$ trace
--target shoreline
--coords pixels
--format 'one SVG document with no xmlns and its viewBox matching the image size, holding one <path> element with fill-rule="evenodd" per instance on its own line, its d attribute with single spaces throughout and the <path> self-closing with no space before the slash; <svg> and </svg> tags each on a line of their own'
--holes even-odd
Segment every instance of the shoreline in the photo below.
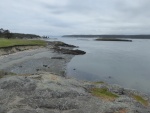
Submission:
<svg viewBox="0 0 150 113">
<path fill-rule="evenodd" d="M 5 53 L 5 55 L 0 56 L 0 63 L 1 65 L 0 70 L 3 70 L 7 72 L 10 72 L 18 74 L 35 74 L 41 71 L 45 71 L 50 72 L 57 74 L 61 76 L 65 76 L 66 75 L 65 73 L 66 69 L 65 68 L 67 64 L 74 56 L 75 55 L 79 55 L 83 54 L 83 51 L 79 50 L 73 50 L 73 48 L 78 48 L 75 46 L 71 45 L 63 43 L 64 42 L 54 41 L 52 42 L 48 41 L 46 47 L 38 46 L 16 46 L 12 48 L 9 47 L 2 50 L 1 48 L 0 51 L 1 51 L 0 53 Z M 14 54 L 9 54 L 12 53 Z"/>
<path fill-rule="evenodd" d="M 107 112 L 116 113 L 133 113 L 137 112 L 142 113 L 149 113 L 150 109 L 150 104 L 149 106 L 150 100 L 149 95 L 144 94 L 136 90 L 128 89 L 122 87 L 118 85 L 109 84 L 100 82 L 93 82 L 77 80 L 73 78 L 68 78 L 64 72 L 66 68 L 67 63 L 74 57 L 74 53 L 72 56 L 71 52 L 74 47 L 71 45 L 69 48 L 67 47 L 70 54 L 64 54 L 64 47 L 62 48 L 58 47 L 63 44 L 59 42 L 56 42 L 58 46 L 54 46 L 55 43 L 49 45 L 48 47 L 39 49 L 25 51 L 0 57 L 0 64 L 5 68 L 4 71 L 14 73 L 10 70 L 14 70 L 18 75 L 11 76 L 11 73 L 6 73 L 8 74 L 0 79 L 0 112 L 23 113 L 21 112 L 28 113 L 32 113 L 41 112 L 46 113 L 50 112 L 55 113 L 87 113 L 88 110 L 91 113 L 109 113 Z M 25 73 L 29 71 L 31 73 Z M 22 70 L 22 72 L 18 71 Z M 65 48 L 66 50 L 66 43 Z"/>
</svg>

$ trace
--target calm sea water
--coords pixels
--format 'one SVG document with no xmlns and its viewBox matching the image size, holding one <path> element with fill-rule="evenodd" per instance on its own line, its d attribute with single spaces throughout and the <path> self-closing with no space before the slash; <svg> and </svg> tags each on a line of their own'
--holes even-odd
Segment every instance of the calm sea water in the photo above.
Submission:
<svg viewBox="0 0 150 113">
<path fill-rule="evenodd" d="M 92 39 L 63 38 L 59 38 L 61 41 L 78 46 L 80 47 L 78 48 L 85 51 L 88 52 L 84 55 L 75 56 L 68 65 L 67 70 L 67 74 L 68 76 L 72 76 L 78 79 L 92 81 L 104 81 L 108 83 L 118 84 L 124 87 L 129 88 L 136 89 L 150 94 L 150 40 L 146 39 L 143 40 L 139 39 L 134 39 L 133 42 L 115 42 L 109 41 L 111 42 L 101 41 L 95 41 Z"/>
</svg>

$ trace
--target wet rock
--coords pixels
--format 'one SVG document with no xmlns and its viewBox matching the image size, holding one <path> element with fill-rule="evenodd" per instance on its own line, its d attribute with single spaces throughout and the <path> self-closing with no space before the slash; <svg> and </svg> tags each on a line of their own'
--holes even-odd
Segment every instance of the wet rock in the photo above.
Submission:
<svg viewBox="0 0 150 113">
<path fill-rule="evenodd" d="M 19 66 L 19 68 L 22 68 L 24 66 Z"/>
<path fill-rule="evenodd" d="M 47 67 L 49 65 L 43 65 L 43 67 Z"/>
<path fill-rule="evenodd" d="M 78 50 L 73 50 L 61 48 L 57 48 L 56 50 L 55 48 L 55 51 L 60 53 L 65 54 L 78 55 L 82 55 L 86 54 L 86 52 L 81 50 L 76 49 Z"/>
<path fill-rule="evenodd" d="M 67 44 L 63 42 L 57 41 L 53 41 L 55 42 L 47 42 L 50 44 L 47 44 L 51 46 L 50 50 L 51 49 L 53 49 L 55 53 L 56 52 L 64 54 L 78 55 L 82 55 L 86 54 L 86 52 L 81 50 L 76 49 L 78 50 L 73 50 L 73 48 L 77 48 L 77 46 Z"/>
<path fill-rule="evenodd" d="M 119 89 L 115 88 L 117 89 L 112 89 L 112 93 L 113 92 L 119 95 L 124 95 L 125 93 L 125 92 L 124 88 L 117 88 Z"/>
<path fill-rule="evenodd" d="M 36 71 L 40 71 L 40 69 L 36 69 Z"/>
<path fill-rule="evenodd" d="M 113 77 L 110 76 L 107 78 L 111 79 Z"/>
</svg>

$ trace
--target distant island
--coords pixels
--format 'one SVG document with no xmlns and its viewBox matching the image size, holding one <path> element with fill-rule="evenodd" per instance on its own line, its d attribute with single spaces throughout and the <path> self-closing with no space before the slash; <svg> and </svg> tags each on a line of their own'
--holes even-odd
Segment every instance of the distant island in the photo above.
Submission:
<svg viewBox="0 0 150 113">
<path fill-rule="evenodd" d="M 98 38 L 94 40 L 97 41 L 120 41 L 131 42 L 133 41 L 128 39 L 124 39 L 112 38 Z"/>
<path fill-rule="evenodd" d="M 61 36 L 64 37 L 77 38 L 112 38 L 110 39 L 114 38 L 112 39 L 117 38 L 124 38 L 137 39 L 150 39 L 150 35 L 65 35 Z"/>
</svg>

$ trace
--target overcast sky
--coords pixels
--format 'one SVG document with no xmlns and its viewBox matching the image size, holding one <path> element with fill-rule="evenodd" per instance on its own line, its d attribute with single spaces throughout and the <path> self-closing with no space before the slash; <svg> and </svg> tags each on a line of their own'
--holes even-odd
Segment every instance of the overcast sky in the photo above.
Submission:
<svg viewBox="0 0 150 113">
<path fill-rule="evenodd" d="M 13 32 L 32 33 L 43 35 L 53 35 L 76 34 L 150 34 L 150 0 L 0 0 L 0 28 L 8 29 Z"/>
</svg>

